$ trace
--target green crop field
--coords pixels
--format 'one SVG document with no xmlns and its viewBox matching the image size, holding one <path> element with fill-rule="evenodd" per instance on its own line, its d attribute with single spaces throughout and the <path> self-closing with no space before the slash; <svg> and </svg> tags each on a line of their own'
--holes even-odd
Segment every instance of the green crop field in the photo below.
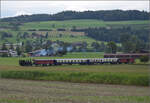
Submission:
<svg viewBox="0 0 150 103">
<path fill-rule="evenodd" d="M 21 29 L 21 30 L 36 29 L 52 29 L 63 28 L 70 29 L 74 26 L 76 26 L 78 28 L 94 27 L 104 27 L 106 26 L 104 22 L 103 21 L 93 20 L 67 20 L 65 21 L 52 21 L 38 22 L 25 23 L 24 25 L 20 27 Z M 54 25 L 56 26 L 53 26 Z"/>
<path fill-rule="evenodd" d="M 111 22 L 96 20 L 85 19 L 83 20 L 73 20 L 57 21 L 50 21 L 38 22 L 34 22 L 26 23 L 20 27 L 21 30 L 36 29 L 54 29 L 61 28 L 70 29 L 74 26 L 76 26 L 77 28 L 81 28 L 96 27 L 106 27 L 110 25 L 114 25 L 112 26 L 119 25 L 143 25 L 141 24 L 149 25 L 149 21 L 148 20 L 134 21 L 117 21 Z"/>
</svg>

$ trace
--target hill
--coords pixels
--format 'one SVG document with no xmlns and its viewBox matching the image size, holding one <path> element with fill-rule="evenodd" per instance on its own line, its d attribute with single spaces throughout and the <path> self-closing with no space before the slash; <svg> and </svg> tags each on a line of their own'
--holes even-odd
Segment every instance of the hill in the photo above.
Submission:
<svg viewBox="0 0 150 103">
<path fill-rule="evenodd" d="M 136 27 L 140 27 L 140 28 L 145 26 L 147 29 L 149 25 L 149 21 L 147 20 L 140 20 L 124 21 L 103 21 L 99 20 L 85 19 L 80 20 L 82 19 L 78 20 L 73 20 L 57 21 L 50 21 L 36 22 L 32 22 L 24 23 L 24 24 L 20 26 L 20 30 L 37 29 L 35 30 L 42 29 L 56 29 L 60 28 L 71 29 L 74 27 L 79 28 L 87 28 L 92 27 L 90 28 L 99 27 L 114 27 L 112 28 L 116 27 L 119 28 L 117 27 L 130 26 L 131 26 L 135 28 Z"/>
<path fill-rule="evenodd" d="M 10 22 L 14 21 L 21 22 L 25 22 L 42 21 L 47 21 L 60 20 L 64 20 L 81 19 L 92 19 L 108 21 L 115 21 L 132 20 L 149 20 L 149 13 L 144 11 L 132 10 L 125 10 L 127 11 L 121 10 L 103 10 L 99 11 L 86 11 L 82 12 L 70 11 L 65 11 L 55 14 L 52 15 L 48 14 L 39 14 L 29 15 L 25 15 L 14 17 L 10 17 L 1 19 L 1 21 L 6 22 Z"/>
<path fill-rule="evenodd" d="M 143 30 L 144 29 L 148 30 L 149 26 L 149 21 L 147 20 L 141 20 L 123 21 L 107 21 L 88 19 L 82 19 L 78 20 L 74 20 L 56 21 L 47 21 L 33 22 L 23 23 L 20 25 L 19 26 L 19 30 L 13 30 L 12 25 L 11 26 L 9 22 L 0 22 L 0 27 L 2 30 L 0 31 L 3 31 L 13 35 L 11 38 L 5 38 L 0 41 L 0 45 L 1 44 L 5 42 L 9 42 L 13 43 L 18 42 L 17 37 L 18 33 L 20 33 L 23 35 L 26 31 L 30 36 L 33 33 L 39 34 L 45 36 L 47 32 L 49 36 L 47 39 L 48 40 L 56 41 L 58 40 L 66 42 L 87 42 L 90 46 L 92 42 L 96 42 L 97 41 L 93 38 L 90 38 L 94 36 L 87 35 L 89 36 L 88 38 L 86 34 L 85 36 L 85 31 L 81 32 L 71 31 L 71 29 L 86 29 L 90 27 L 91 28 L 105 28 L 100 31 L 106 30 L 108 34 L 104 36 L 108 36 L 104 38 L 110 37 L 109 36 L 110 33 L 110 35 L 113 34 L 108 32 L 109 31 L 114 30 L 114 29 L 118 31 L 117 28 L 129 27 L 135 31 Z M 19 42 L 30 40 L 34 41 L 34 38 L 28 38 L 24 39 L 23 38 L 19 39 Z M 119 38 L 114 36 L 118 34 L 115 34 L 112 39 L 113 40 L 118 41 Z M 96 40 L 104 41 L 108 41 L 111 39 L 107 40 L 103 40 L 101 36 L 101 39 L 96 38 L 98 39 Z M 95 36 L 94 32 L 91 34 Z M 110 29 L 111 27 L 111 30 L 107 30 L 108 29 Z M 61 29 L 63 30 L 58 30 Z M 127 32 L 129 32 L 128 30 Z M 135 34 L 137 34 L 136 32 Z M 143 39 L 143 36 L 142 37 Z"/>
<path fill-rule="evenodd" d="M 0 46 L 4 43 L 19 43 L 23 42 L 24 46 L 23 48 L 28 47 L 27 44 L 31 46 L 34 50 L 43 49 L 48 44 L 46 43 L 54 42 L 58 43 L 60 45 L 67 46 L 71 46 L 73 47 L 75 51 L 103 51 L 108 49 L 107 45 L 107 42 L 113 41 L 117 44 L 117 48 L 119 52 L 123 49 L 121 45 L 122 44 L 121 40 L 127 40 L 122 38 L 132 38 L 129 43 L 129 44 L 133 44 L 132 47 L 128 48 L 128 49 L 136 47 L 135 50 L 146 49 L 149 47 L 149 38 L 147 38 L 149 35 L 149 21 L 147 18 L 148 12 L 144 12 L 133 10 L 126 11 L 118 10 L 113 10 L 111 11 L 89 11 L 81 12 L 67 11 L 47 16 L 49 14 L 40 14 L 27 16 L 27 15 L 15 17 L 1 19 L 0 26 Z M 27 51 L 25 52 L 30 52 L 30 47 Z M 123 47 L 129 47 L 129 45 L 125 46 Z M 53 17 L 55 18 L 50 18 Z"/>
</svg>

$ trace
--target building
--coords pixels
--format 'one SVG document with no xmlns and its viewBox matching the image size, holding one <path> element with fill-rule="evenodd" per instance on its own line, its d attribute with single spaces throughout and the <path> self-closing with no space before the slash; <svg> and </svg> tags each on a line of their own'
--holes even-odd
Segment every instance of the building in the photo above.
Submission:
<svg viewBox="0 0 150 103">
<path fill-rule="evenodd" d="M 104 58 L 140 58 L 142 56 L 150 56 L 150 53 L 127 53 L 125 54 L 104 54 Z"/>
<path fill-rule="evenodd" d="M 10 50 L 9 51 L 9 55 L 12 57 L 17 57 L 18 56 L 16 51 Z"/>
<path fill-rule="evenodd" d="M 0 50 L 0 56 L 4 56 L 3 55 L 10 57 L 9 56 L 13 57 L 17 57 L 18 56 L 16 51 L 10 50 Z"/>
<path fill-rule="evenodd" d="M 3 56 L 5 53 L 5 55 L 9 55 L 9 54 L 8 50 L 0 50 L 0 56 Z"/>
</svg>

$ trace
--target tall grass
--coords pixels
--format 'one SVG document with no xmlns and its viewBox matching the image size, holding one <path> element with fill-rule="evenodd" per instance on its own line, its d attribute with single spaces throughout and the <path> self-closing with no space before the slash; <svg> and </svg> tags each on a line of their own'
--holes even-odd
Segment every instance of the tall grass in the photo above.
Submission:
<svg viewBox="0 0 150 103">
<path fill-rule="evenodd" d="M 97 72 L 99 73 L 93 72 L 94 73 L 86 72 L 78 72 L 68 71 L 70 72 L 62 71 L 54 71 L 50 72 L 42 71 L 34 71 L 36 70 L 30 71 L 21 71 L 15 70 L 17 71 L 1 71 L 0 73 L 0 77 L 3 78 L 8 78 L 21 79 L 38 80 L 43 80 L 60 81 L 72 82 L 85 83 L 96 83 L 113 84 L 130 85 L 147 86 L 149 85 L 149 75 L 140 74 L 132 73 L 121 73 L 103 72 Z"/>
</svg>

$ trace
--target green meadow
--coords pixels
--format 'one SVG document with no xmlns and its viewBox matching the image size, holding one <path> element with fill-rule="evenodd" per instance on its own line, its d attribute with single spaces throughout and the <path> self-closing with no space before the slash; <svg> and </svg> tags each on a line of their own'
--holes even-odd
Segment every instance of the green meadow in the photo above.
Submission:
<svg viewBox="0 0 150 103">
<path fill-rule="evenodd" d="M 111 20 L 111 22 L 98 20 L 84 19 L 82 20 L 73 20 L 57 21 L 52 21 L 36 22 L 32 22 L 26 23 L 21 26 L 20 27 L 21 30 L 36 29 L 54 29 L 61 28 L 70 29 L 74 26 L 78 28 L 82 28 L 95 27 L 106 27 L 110 25 L 114 26 L 117 25 L 123 25 L 121 26 L 130 25 L 141 25 L 146 24 L 144 25 L 149 25 L 149 21 L 148 20 L 134 21 L 116 21 L 112 22 Z"/>
</svg>

